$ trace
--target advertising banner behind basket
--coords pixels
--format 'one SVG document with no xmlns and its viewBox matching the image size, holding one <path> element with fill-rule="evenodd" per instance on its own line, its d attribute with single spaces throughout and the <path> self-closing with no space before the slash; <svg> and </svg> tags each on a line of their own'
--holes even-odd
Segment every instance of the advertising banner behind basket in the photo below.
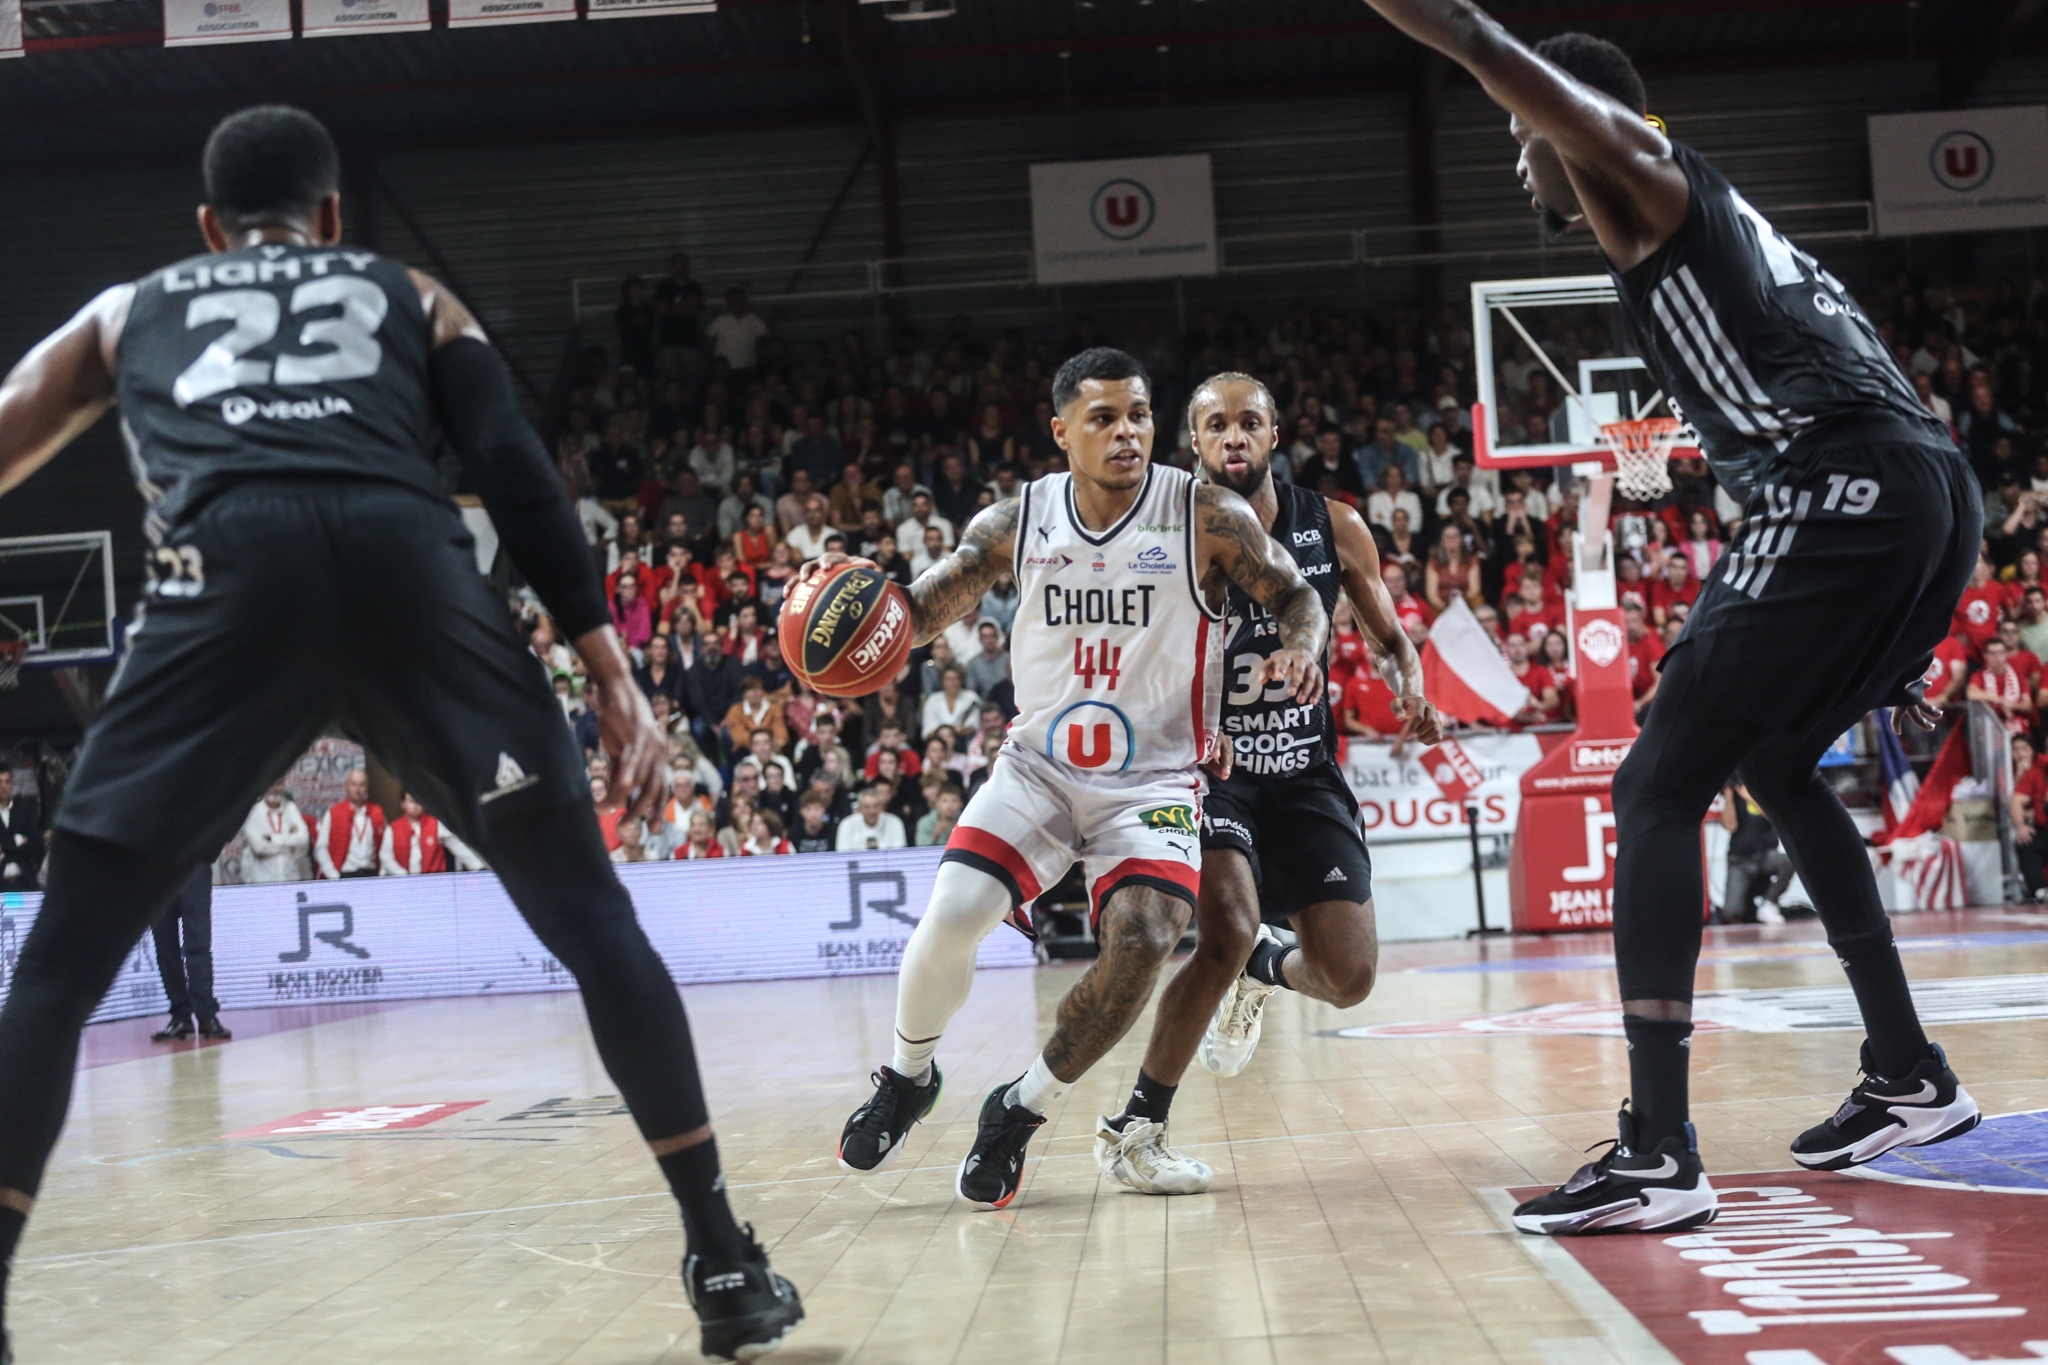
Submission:
<svg viewBox="0 0 2048 1365">
<path fill-rule="evenodd" d="M 23 20 L 20 0 L 0 0 L 0 59 L 20 57 L 24 55 L 23 30 Z"/>
<path fill-rule="evenodd" d="M 1217 274 L 1218 260 L 1210 157 L 1204 155 L 1032 165 L 1030 175 L 1037 282 L 1048 284 Z"/>
<path fill-rule="evenodd" d="M 1521 776 L 1542 757 L 1538 738 L 1527 734 L 1474 734 L 1461 737 L 1458 744 L 1481 780 L 1461 801 L 1448 800 L 1427 766 L 1427 751 L 1411 743 L 1400 758 L 1394 757 L 1391 745 L 1349 742 L 1343 767 L 1347 782 L 1358 799 L 1369 840 L 1460 839 L 1467 837 L 1462 806 L 1467 802 L 1478 805 L 1482 834 L 1508 834 L 1515 828 L 1521 804 Z"/>
<path fill-rule="evenodd" d="M 172 47 L 283 40 L 294 37 L 290 0 L 164 0 L 163 15 L 165 46 Z"/>
<path fill-rule="evenodd" d="M 213 895 L 216 992 L 226 1010 L 309 1002 L 440 997 L 570 990 L 575 982 L 526 927 L 493 874 L 481 873 L 216 887 Z M 650 939 L 676 982 L 695 983 L 895 972 L 912 928 L 925 910 L 942 850 L 930 848 L 846 855 L 828 854 L 624 866 L 619 869 Z M 167 1009 L 147 935 L 130 953 L 94 1021 L 156 1014 Z M 15 961 L 41 903 L 40 895 L 0 896 L 0 1000 L 11 983 Z M 1007 927 L 985 939 L 977 962 L 984 967 L 1033 965 L 1032 944 Z"/>
<path fill-rule="evenodd" d="M 2048 225 L 2048 106 L 2024 106 L 1869 117 L 1869 137 L 1877 232 L 1882 236 L 1994 230 Z"/>
</svg>

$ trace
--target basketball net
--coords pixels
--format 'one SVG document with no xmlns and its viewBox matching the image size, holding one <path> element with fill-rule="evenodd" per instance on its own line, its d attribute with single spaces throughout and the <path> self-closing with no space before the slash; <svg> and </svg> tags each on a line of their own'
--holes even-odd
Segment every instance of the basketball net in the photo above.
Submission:
<svg viewBox="0 0 2048 1365">
<path fill-rule="evenodd" d="M 0 691 L 18 687 L 21 668 L 28 649 L 28 642 L 25 638 L 12 641 L 0 642 Z"/>
<path fill-rule="evenodd" d="M 1673 490 L 1669 467 L 1670 454 L 1682 434 L 1683 424 L 1673 417 L 1654 417 L 1619 421 L 1601 425 L 1602 435 L 1615 457 L 1617 469 L 1616 487 L 1623 496 L 1635 501 L 1650 502 Z"/>
</svg>

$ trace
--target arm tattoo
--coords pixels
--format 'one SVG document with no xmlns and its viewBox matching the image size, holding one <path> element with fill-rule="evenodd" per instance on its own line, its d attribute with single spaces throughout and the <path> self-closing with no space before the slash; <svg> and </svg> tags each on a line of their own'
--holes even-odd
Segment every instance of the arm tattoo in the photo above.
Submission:
<svg viewBox="0 0 2048 1365">
<path fill-rule="evenodd" d="M 1012 498 L 993 504 L 970 522 L 953 553 L 940 560 L 912 583 L 907 593 L 911 602 L 915 643 L 920 646 L 929 642 L 973 608 L 1003 573 L 1010 571 L 1013 544 L 1021 508 L 1020 499 Z"/>
<path fill-rule="evenodd" d="M 1184 931 L 1192 911 L 1186 902 L 1149 886 L 1133 885 L 1115 892 L 1100 921 L 1100 955 L 1058 1005 L 1056 1030 L 1043 1051 L 1047 1066 L 1062 1080 L 1076 1079 L 1119 1042 L 1140 1017 L 1151 997 L 1159 973 Z"/>
<path fill-rule="evenodd" d="M 1328 620 L 1317 593 L 1305 580 L 1293 560 L 1266 531 L 1247 502 L 1235 494 L 1211 484 L 1197 484 L 1196 501 L 1199 531 L 1218 546 L 1214 561 L 1228 578 L 1275 616 L 1283 648 L 1321 658 L 1327 639 Z"/>
</svg>

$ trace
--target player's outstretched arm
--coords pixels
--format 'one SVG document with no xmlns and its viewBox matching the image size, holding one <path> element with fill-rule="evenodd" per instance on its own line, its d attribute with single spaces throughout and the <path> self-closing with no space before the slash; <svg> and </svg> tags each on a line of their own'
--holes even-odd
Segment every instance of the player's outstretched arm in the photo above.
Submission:
<svg viewBox="0 0 2048 1365">
<path fill-rule="evenodd" d="M 1636 111 L 1586 85 L 1537 54 L 1469 0 L 1365 0 L 1406 34 L 1446 55 L 1472 74 L 1496 103 L 1515 117 L 1518 136 L 1531 129 L 1557 151 L 1578 195 L 1585 220 L 1614 264 L 1627 270 L 1655 251 L 1682 226 L 1691 194 L 1684 173 L 1673 160 L 1668 140 Z"/>
<path fill-rule="evenodd" d="M 1293 559 L 1268 533 L 1249 504 L 1240 496 L 1215 484 L 1199 483 L 1195 487 L 1197 575 L 1206 592 L 1219 577 L 1235 584 L 1275 617 L 1283 647 L 1269 656 L 1261 676 L 1265 680 L 1287 682 L 1298 704 L 1308 704 L 1318 696 L 1324 684 L 1321 661 L 1327 642 L 1329 622 L 1316 591 L 1305 581 Z"/>
<path fill-rule="evenodd" d="M 599 687 L 599 722 L 604 747 L 614 758 L 615 787 L 627 794 L 632 811 L 647 815 L 664 794 L 665 740 L 634 680 L 630 660 L 614 629 L 594 561 L 561 478 L 536 433 L 518 409 L 503 360 L 487 344 L 481 326 L 458 298 L 417 270 L 412 273 L 433 330 L 430 372 L 437 414 L 512 559 L 556 621 L 562 635 L 571 640 Z"/>
<path fill-rule="evenodd" d="M 998 502 L 981 512 L 968 524 L 955 550 L 914 580 L 908 590 L 912 611 L 915 645 L 923 646 L 965 616 L 1011 567 L 1021 501 L 1015 497 Z"/>
<path fill-rule="evenodd" d="M 1441 721 L 1433 705 L 1426 699 L 1419 655 L 1403 628 L 1383 579 L 1376 544 L 1356 508 L 1332 498 L 1327 503 L 1347 595 L 1351 601 L 1376 668 L 1394 692 L 1404 723 L 1404 739 L 1411 735 L 1431 746 L 1442 738 Z"/>
<path fill-rule="evenodd" d="M 134 286 L 125 284 L 103 292 L 62 327 L 31 350 L 0 383 L 0 494 L 20 484 L 96 421 L 114 401 L 114 349 L 134 295 Z"/>
</svg>

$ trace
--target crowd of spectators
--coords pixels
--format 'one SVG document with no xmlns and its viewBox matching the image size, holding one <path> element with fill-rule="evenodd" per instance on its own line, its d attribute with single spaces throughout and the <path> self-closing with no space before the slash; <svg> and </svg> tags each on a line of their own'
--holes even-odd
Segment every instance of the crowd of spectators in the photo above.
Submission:
<svg viewBox="0 0 2048 1365">
<path fill-rule="evenodd" d="M 1457 313 L 1369 315 L 1297 301 L 1267 320 L 1205 312 L 1179 337 L 1142 318 L 1115 336 L 1083 316 L 1065 337 L 983 336 L 957 315 L 932 339 L 900 324 L 884 349 L 859 334 L 797 340 L 779 334 L 735 287 L 714 316 L 680 253 L 661 281 L 624 281 L 611 336 L 580 338 L 556 383 L 549 434 L 605 577 L 614 621 L 639 664 L 638 680 L 670 738 L 670 795 L 652 821 L 620 816 L 578 662 L 533 601 L 523 604 L 532 642 L 589 757 L 592 788 L 614 856 L 625 862 L 940 844 L 986 771 L 1014 707 L 1006 641 L 1018 600 L 1009 579 L 874 695 L 851 703 L 813 694 L 784 665 L 773 628 L 781 596 L 803 562 L 834 548 L 871 559 L 904 584 L 949 550 L 976 511 L 1065 463 L 1051 433 L 1050 378 L 1063 356 L 1089 344 L 1122 344 L 1154 374 L 1161 460 L 1189 463 L 1179 407 L 1187 387 L 1219 369 L 1243 370 L 1264 379 L 1283 411 L 1275 475 L 1358 505 L 1378 541 L 1386 583 L 1405 626 L 1418 643 L 1456 598 L 1466 602 L 1531 694 L 1518 725 L 1573 720 L 1570 644 L 1562 630 L 1568 535 L 1577 525 L 1580 491 L 1551 472 L 1479 470 L 1470 456 L 1475 357 Z M 1954 693 L 1995 697 L 2030 728 L 2048 701 L 2037 660 L 2048 655 L 2048 612 L 2034 588 L 2047 545 L 2048 458 L 2030 438 L 2048 369 L 2048 307 L 2013 286 L 1966 298 L 1904 277 L 1860 292 L 1931 409 L 1949 420 L 1986 487 L 1987 563 L 1956 619 Z M 1674 491 L 1653 505 L 1621 503 L 1614 519 L 1631 672 L 1639 706 L 1654 697 L 1663 655 L 1740 520 L 1741 509 L 1699 460 L 1673 461 Z M 1393 736 L 1399 721 L 1346 608 L 1338 609 L 1331 696 L 1346 736 Z M 1505 442 L 1553 440 L 1561 402 L 1546 365 L 1520 345 L 1496 369 Z M 1542 340 L 1563 372 L 1615 348 L 1597 320 Z"/>
</svg>

